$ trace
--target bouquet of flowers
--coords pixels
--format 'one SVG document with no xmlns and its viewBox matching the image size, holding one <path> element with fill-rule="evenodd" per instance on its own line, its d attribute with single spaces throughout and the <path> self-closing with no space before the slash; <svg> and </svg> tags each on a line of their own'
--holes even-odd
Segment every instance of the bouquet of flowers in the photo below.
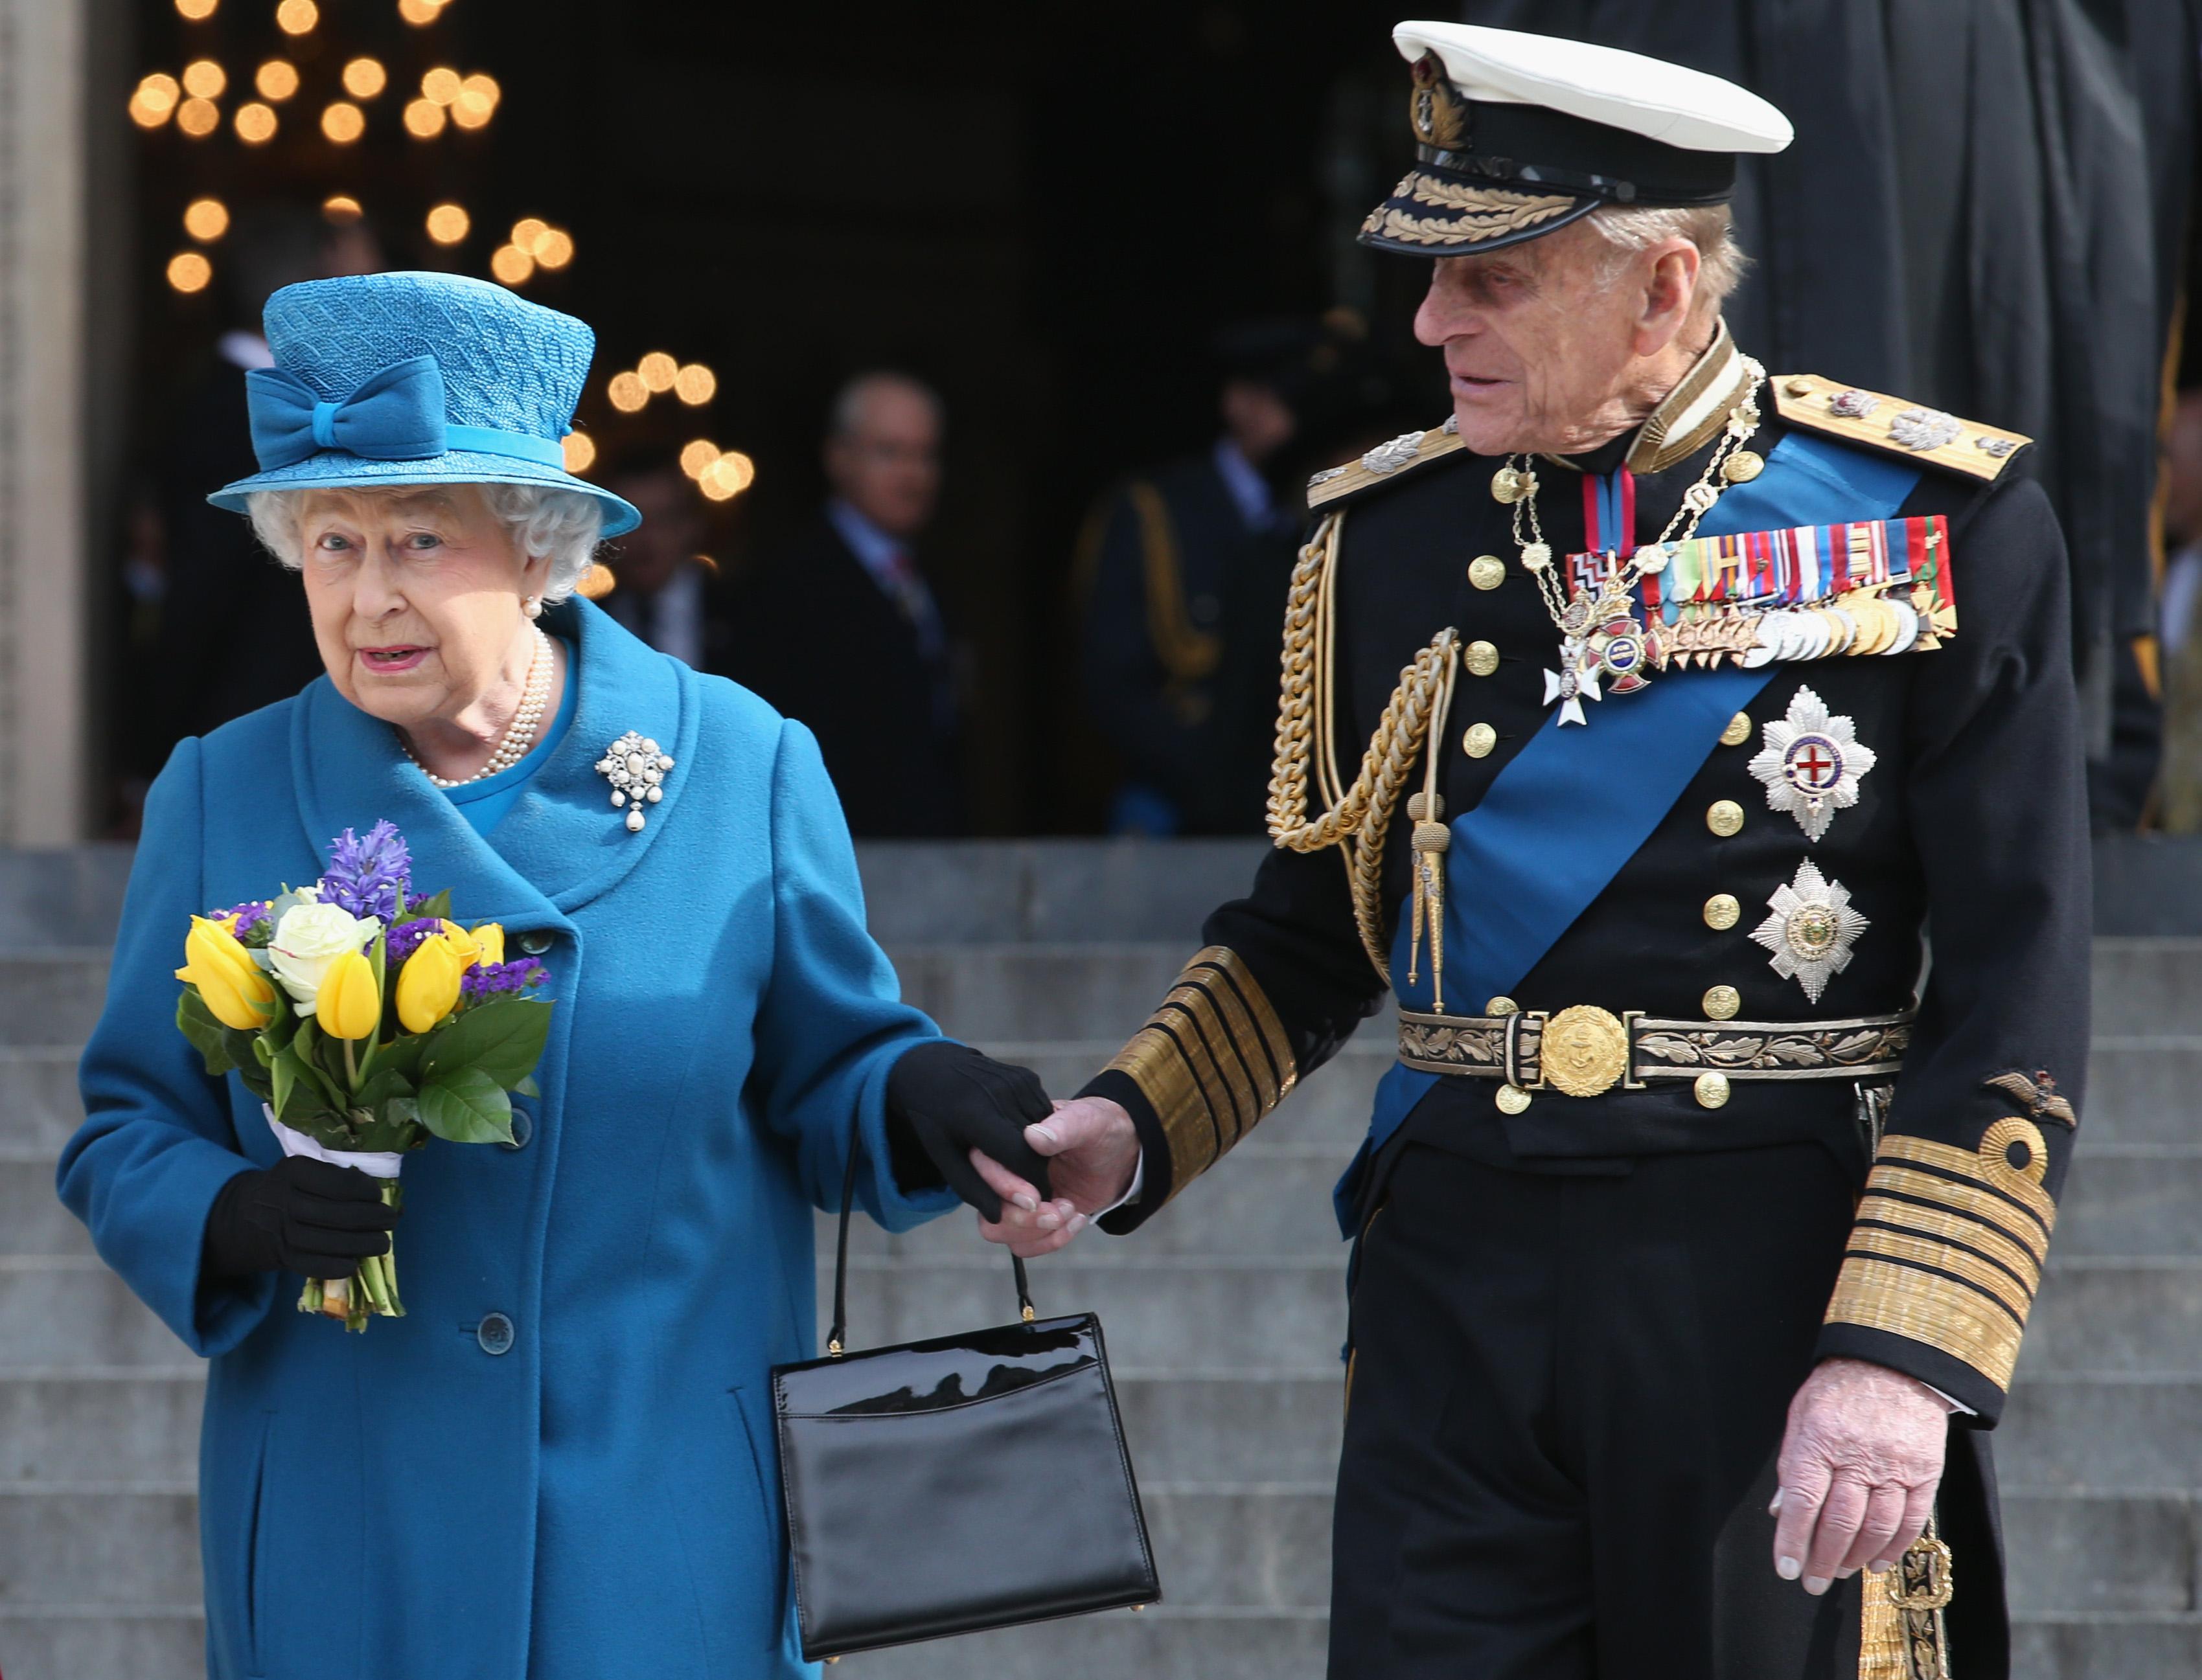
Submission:
<svg viewBox="0 0 2202 1680">
<path fill-rule="evenodd" d="M 454 1143 L 512 1142 L 509 1092 L 538 1095 L 531 1076 L 544 1049 L 551 1004 L 533 994 L 547 976 L 539 962 L 504 960 L 503 928 L 492 923 L 466 929 L 449 919 L 449 892 L 413 896 L 409 849 L 397 829 L 381 820 L 361 840 L 349 829 L 331 843 L 329 867 L 316 884 L 191 919 L 176 1021 L 215 1078 L 234 1071 L 262 1102 L 286 1154 L 306 1154 L 379 1178 L 385 1203 L 399 1207 L 402 1156 L 433 1137 Z M 297 1305 L 363 1332 L 369 1315 L 403 1316 L 392 1254 L 363 1260 L 350 1278 L 309 1279 Z"/>
</svg>

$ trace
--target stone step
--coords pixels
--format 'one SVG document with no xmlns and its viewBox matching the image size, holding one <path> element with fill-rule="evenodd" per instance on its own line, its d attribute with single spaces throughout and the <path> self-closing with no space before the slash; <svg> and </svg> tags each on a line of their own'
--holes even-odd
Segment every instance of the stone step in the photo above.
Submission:
<svg viewBox="0 0 2202 1680">
<path fill-rule="evenodd" d="M 1143 1612 L 1116 1612 L 846 1657 L 832 1671 L 839 1680 L 1072 1680 L 1072 1677 L 1139 1677 L 1141 1680 L 1236 1680 L 1236 1677 L 1260 1677 L 1260 1680 L 1321 1680 L 1326 1667 L 1328 1616 L 1316 1606 L 1292 1614 L 1186 1609 L 1168 1601 Z"/>
<path fill-rule="evenodd" d="M 2093 1043 L 2080 1148 L 2082 1155 L 2106 1140 L 2141 1143 L 2192 1143 L 2198 1139 L 2193 1094 L 2202 1088 L 2202 1037 L 2191 1034 L 2148 1037 L 2099 1033 Z"/>
<path fill-rule="evenodd" d="M 2202 1530 L 2198 1530 L 2198 1495 L 2190 1490 L 2042 1492 L 2005 1480 L 2001 1495 L 2009 1560 L 2009 1600 L 2016 1613 L 2048 1615 L 2072 1613 L 2193 1614 L 2202 1608 L 2197 1589 L 2202 1586 Z"/>
<path fill-rule="evenodd" d="M 2202 1615 L 2085 1615 L 2014 1618 L 2011 1680 L 2191 1680 L 2202 1671 Z"/>
<path fill-rule="evenodd" d="M 2202 1377 L 2202 1265 L 2193 1259 L 2052 1258 L 2022 1345 L 2018 1372 L 2020 1381 L 2037 1373 L 2089 1372 Z"/>
<path fill-rule="evenodd" d="M 41 1150 L 52 1159 L 81 1123 L 83 1113 L 77 1083 L 77 1066 L 81 1049 L 74 1046 L 0 1046 L 0 1149 L 12 1152 Z"/>
<path fill-rule="evenodd" d="M 953 1036 L 971 1039 L 1113 1041 L 1118 1046 L 1139 1027 L 1169 990 L 1196 945 L 1175 943 L 1034 943 L 1028 944 L 901 946 L 889 948 L 907 1000 L 925 1011 Z"/>
<path fill-rule="evenodd" d="M 1282 1125 L 1274 1139 L 1264 1126 L 1195 1186 L 1141 1227 L 1125 1251 L 1140 1256 L 1216 1254 L 1250 1259 L 1267 1255 L 1345 1262 L 1345 1252 L 1332 1207 L 1332 1188 L 1349 1158 L 1335 1145 L 1290 1143 Z M 2073 1162 L 2052 1251 L 2060 1257 L 2202 1255 L 2202 1146 L 2096 1144 Z M 851 1253 L 932 1258 L 968 1258 L 977 1238 L 972 1217 L 960 1212 L 895 1237 L 866 1223 L 852 1224 Z M 831 1253 L 834 1221 L 820 1216 L 821 1253 Z M 0 1190 L 0 1209 L 9 1204 Z"/>
<path fill-rule="evenodd" d="M 185 1601 L 166 1607 L 131 1607 L 62 1603 L 12 1607 L 0 1604 L 0 1653 L 9 1680 L 203 1680 L 207 1671 L 204 1628 L 197 1585 Z"/>
<path fill-rule="evenodd" d="M 2176 1377 L 2088 1372 L 2044 1374 L 2028 1371 L 2017 1380 L 1993 1440 L 1999 1473 L 2008 1482 L 2047 1490 L 2076 1491 L 2091 1487 L 2202 1487 L 2202 1380 Z"/>
<path fill-rule="evenodd" d="M 104 1479 L 191 1483 L 197 1472 L 199 1421 L 206 1388 L 203 1365 L 180 1364 L 168 1367 L 28 1371 L 0 1375 L 0 1488 L 19 1482 L 88 1482 Z"/>
<path fill-rule="evenodd" d="M 0 1606 L 54 1604 L 163 1606 L 194 1602 L 201 1595 L 196 1495 L 191 1483 L 132 1483 L 103 1481 L 0 1486 Z"/>
<path fill-rule="evenodd" d="M 1129 1248 L 1084 1243 L 1069 1254 L 1034 1264 L 1034 1296 L 1043 1313 L 1098 1311 L 1116 1359 L 1157 1371 L 1222 1367 L 1324 1375 L 1333 1372 L 1345 1325 L 1342 1254 L 1316 1261 L 1270 1258 L 1251 1261 L 1135 1255 Z M 2053 1261 L 2028 1336 L 2022 1372 L 2077 1371 L 2202 1376 L 2202 1260 L 2076 1259 Z M 0 1255 L 0 1376 L 26 1366 L 175 1365 L 180 1343 L 96 1258 Z M 891 1343 L 1009 1321 L 1015 1311 L 1007 1264 L 979 1253 L 961 1262 L 859 1255 L 851 1260 L 851 1330 L 857 1345 Z"/>
<path fill-rule="evenodd" d="M 2093 942 L 2092 1031 L 2099 1034 L 2123 1036 L 2191 1035 L 2202 1018 L 2202 939 L 2101 937 Z"/>
<path fill-rule="evenodd" d="M 0 1045 L 81 1046 L 91 1032 L 103 1002 L 109 960 L 104 949 L 63 949 L 49 951 L 12 950 L 0 955 Z"/>
</svg>

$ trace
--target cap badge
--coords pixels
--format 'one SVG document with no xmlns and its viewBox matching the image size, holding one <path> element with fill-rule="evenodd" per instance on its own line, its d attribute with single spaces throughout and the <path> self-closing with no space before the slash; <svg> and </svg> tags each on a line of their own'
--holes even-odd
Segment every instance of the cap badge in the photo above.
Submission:
<svg viewBox="0 0 2202 1680">
<path fill-rule="evenodd" d="M 1442 60 L 1434 53 L 1426 54 L 1411 66 L 1410 123 L 1419 142 L 1445 151 L 1463 150 L 1467 139 L 1466 108 L 1457 98 L 1445 73 Z"/>
<path fill-rule="evenodd" d="M 1850 892 L 1843 884 L 1826 878 L 1813 861 L 1803 860 L 1792 884 L 1777 888 L 1769 902 L 1773 913 L 1750 936 L 1773 953 L 1769 964 L 1783 978 L 1796 978 L 1812 1003 L 1817 1004 L 1830 978 L 1847 967 L 1856 940 L 1870 925 L 1867 918 L 1850 908 Z"/>
<path fill-rule="evenodd" d="M 1800 687 L 1792 698 L 1785 718 L 1764 725 L 1763 749 L 1748 762 L 1751 773 L 1766 785 L 1769 808 L 1793 814 L 1809 841 L 1816 842 L 1826 833 L 1835 812 L 1858 804 L 1860 779 L 1875 767 L 1878 755 L 1857 740 L 1854 720 L 1830 714 L 1824 702 L 1810 687 Z"/>
</svg>

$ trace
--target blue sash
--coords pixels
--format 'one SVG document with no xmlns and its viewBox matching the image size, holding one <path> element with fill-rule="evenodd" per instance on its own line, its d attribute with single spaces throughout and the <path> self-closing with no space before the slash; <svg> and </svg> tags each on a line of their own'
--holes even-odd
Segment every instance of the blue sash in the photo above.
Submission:
<svg viewBox="0 0 2202 1680">
<path fill-rule="evenodd" d="M 1733 667 L 1665 673 L 1641 691 L 1593 703 L 1587 726 L 1560 729 L 1556 709 L 1495 779 L 1478 805 L 1452 821 L 1445 911 L 1446 1006 L 1450 1013 L 1481 1013 L 1489 998 L 1510 993 L 1650 837 L 1716 744 L 1721 732 L 1775 674 L 1770 664 L 1753 671 Z M 1775 447 L 1757 479 L 1728 488 L 1697 527 L 1701 536 L 1893 517 L 1917 479 L 1917 469 L 1794 431 Z M 1351 1238 L 1358 1188 L 1366 1166 L 1440 1076 L 1394 1064 L 1380 1084 L 1369 1136 L 1334 1193 L 1342 1233 Z M 1400 914 L 1391 977 L 1401 1007 L 1428 1011 L 1433 1002 L 1427 948 L 1416 984 L 1406 981 L 1409 917 Z M 1617 526 L 1617 476 L 1601 486 L 1602 525 Z"/>
</svg>

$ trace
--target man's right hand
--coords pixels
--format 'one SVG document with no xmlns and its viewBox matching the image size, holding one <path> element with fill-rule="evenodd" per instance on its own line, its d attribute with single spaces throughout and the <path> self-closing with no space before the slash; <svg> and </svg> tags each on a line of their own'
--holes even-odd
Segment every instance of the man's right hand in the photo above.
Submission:
<svg viewBox="0 0 2202 1680">
<path fill-rule="evenodd" d="M 1027 1127 L 1024 1137 L 1033 1151 L 1050 1159 L 1049 1176 L 1056 1200 L 1039 1202 L 1028 1184 L 986 1156 L 973 1151 L 974 1166 L 1003 1200 L 1003 1213 L 999 1221 L 980 1220 L 980 1231 L 987 1240 L 1006 1245 L 1022 1260 L 1039 1257 L 1062 1249 L 1088 1225 L 1092 1216 L 1119 1203 L 1129 1191 L 1139 1161 L 1139 1143 L 1132 1118 L 1121 1105 L 1104 1098 L 1086 1097 L 1057 1103 L 1050 1118 Z"/>
</svg>

